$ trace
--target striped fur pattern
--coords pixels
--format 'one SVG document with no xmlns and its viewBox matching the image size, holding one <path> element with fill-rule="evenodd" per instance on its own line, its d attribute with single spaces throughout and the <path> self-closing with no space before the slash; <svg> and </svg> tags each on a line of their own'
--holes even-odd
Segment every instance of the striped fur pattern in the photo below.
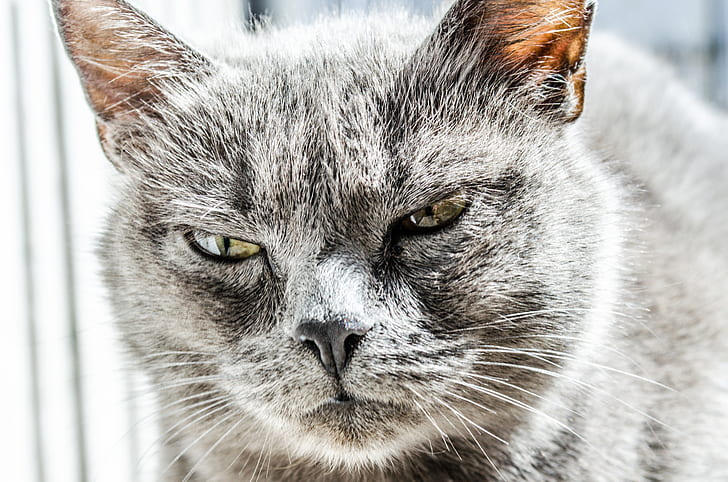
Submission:
<svg viewBox="0 0 728 482">
<path fill-rule="evenodd" d="M 727 480 L 728 396 L 725 383 L 728 250 L 726 246 L 727 119 L 692 97 L 657 62 L 610 38 L 596 38 L 585 57 L 594 4 L 579 0 L 460 0 L 438 25 L 400 11 L 322 19 L 314 25 L 236 34 L 228 43 L 199 54 L 122 0 L 54 0 L 59 29 L 95 112 L 104 150 L 118 169 L 118 191 L 99 250 L 119 333 L 132 356 L 154 382 L 165 450 L 160 479 L 172 481 L 295 480 L 349 481 L 594 480 Z M 343 315 L 372 324 L 336 378 L 292 335 L 297 322 Z M 187 234 L 195 229 L 261 244 L 263 253 L 236 263 L 207 259 L 190 247 Z M 468 207 L 452 225 L 426 234 L 406 234 L 396 228 L 402 217 L 458 193 Z M 585 96 L 585 66 L 592 71 Z M 345 392 L 350 402 L 334 401 Z"/>
</svg>

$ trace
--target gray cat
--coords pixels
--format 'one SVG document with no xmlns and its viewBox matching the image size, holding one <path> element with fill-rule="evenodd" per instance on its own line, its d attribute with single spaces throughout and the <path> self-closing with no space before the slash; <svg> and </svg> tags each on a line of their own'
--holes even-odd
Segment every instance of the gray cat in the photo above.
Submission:
<svg viewBox="0 0 728 482">
<path fill-rule="evenodd" d="M 160 479 L 205 481 L 264 480 L 390 481 L 555 480 L 728 480 L 728 391 L 726 385 L 728 256 L 727 119 L 689 96 L 662 66 L 612 39 L 596 38 L 585 61 L 594 2 L 581 0 L 460 0 L 436 27 L 400 12 L 326 19 L 309 28 L 243 34 L 215 55 L 203 57 L 122 0 L 54 0 L 59 29 L 95 112 L 102 147 L 119 172 L 120 190 L 99 249 L 118 327 L 127 347 L 155 383 L 166 447 Z M 591 78 L 585 98 L 586 63 Z"/>
</svg>

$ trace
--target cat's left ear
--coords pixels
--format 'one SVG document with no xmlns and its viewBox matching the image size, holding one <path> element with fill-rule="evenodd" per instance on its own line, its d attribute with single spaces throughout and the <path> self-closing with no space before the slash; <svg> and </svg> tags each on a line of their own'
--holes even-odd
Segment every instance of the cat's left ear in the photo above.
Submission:
<svg viewBox="0 0 728 482">
<path fill-rule="evenodd" d="M 212 68 L 207 60 L 150 19 L 123 0 L 53 0 L 53 7 L 61 37 L 69 54 L 77 69 L 89 101 L 100 121 L 114 121 L 136 116 L 142 111 L 149 113 L 154 110 L 154 105 L 164 98 L 162 85 L 179 77 L 200 74 Z"/>
<path fill-rule="evenodd" d="M 503 85 L 519 94 L 528 96 L 531 104 L 560 122 L 572 122 L 580 116 L 583 108 L 586 71 L 584 59 L 591 25 L 596 4 L 596 0 L 459 0 L 451 7 L 437 29 L 415 55 L 412 65 L 412 73 L 431 88 L 448 90 L 469 89 L 459 95 L 488 91 Z"/>
</svg>

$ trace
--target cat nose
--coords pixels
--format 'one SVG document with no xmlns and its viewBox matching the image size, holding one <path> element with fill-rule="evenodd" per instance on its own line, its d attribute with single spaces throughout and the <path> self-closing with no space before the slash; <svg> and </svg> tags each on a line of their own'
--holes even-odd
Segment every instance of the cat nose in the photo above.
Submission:
<svg viewBox="0 0 728 482">
<path fill-rule="evenodd" d="M 346 367 L 354 351 L 365 334 L 371 329 L 373 325 L 359 322 L 347 317 L 340 316 L 323 321 L 311 320 L 304 320 L 297 325 L 293 333 L 293 338 L 308 347 L 317 354 L 319 359 L 327 372 L 335 377 L 339 377 Z"/>
</svg>

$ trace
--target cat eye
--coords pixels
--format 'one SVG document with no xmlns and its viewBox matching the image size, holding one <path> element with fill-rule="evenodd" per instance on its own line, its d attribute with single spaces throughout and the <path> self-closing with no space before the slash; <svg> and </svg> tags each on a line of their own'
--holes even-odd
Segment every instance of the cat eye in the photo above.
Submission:
<svg viewBox="0 0 728 482">
<path fill-rule="evenodd" d="M 424 232 L 436 230 L 444 227 L 456 220 L 466 209 L 467 203 L 462 195 L 458 194 L 433 204 L 410 214 L 400 221 L 400 225 L 405 231 L 412 232 Z"/>
<path fill-rule="evenodd" d="M 195 231 L 189 234 L 188 239 L 198 250 L 211 257 L 228 260 L 242 260 L 250 257 L 260 252 L 262 248 L 258 245 L 234 238 L 218 235 L 200 231 Z"/>
</svg>

